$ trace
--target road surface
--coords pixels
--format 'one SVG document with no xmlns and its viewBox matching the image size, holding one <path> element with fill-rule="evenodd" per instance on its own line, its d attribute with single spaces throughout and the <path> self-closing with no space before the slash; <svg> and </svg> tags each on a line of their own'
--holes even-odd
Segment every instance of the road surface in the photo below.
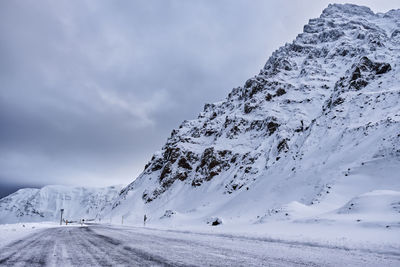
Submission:
<svg viewBox="0 0 400 267">
<path fill-rule="evenodd" d="M 310 244 L 304 244 L 238 237 L 219 234 L 205 234 L 189 232 L 167 231 L 152 229 L 129 227 L 120 227 L 101 225 L 80 226 L 67 226 L 44 229 L 29 236 L 0 248 L 0 266 L 143 266 L 400 266 L 400 253 L 377 253 L 366 251 L 352 250 L 330 247 L 322 247 Z"/>
</svg>

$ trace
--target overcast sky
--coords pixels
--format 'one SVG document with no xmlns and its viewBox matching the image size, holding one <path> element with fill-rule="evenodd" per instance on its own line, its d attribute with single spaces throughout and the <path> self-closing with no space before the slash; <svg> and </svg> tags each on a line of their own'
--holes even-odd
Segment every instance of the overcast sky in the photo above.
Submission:
<svg viewBox="0 0 400 267">
<path fill-rule="evenodd" d="M 248 1 L 231 0 L 189 1 L 127 1 L 72 1 L 0 0 L 0 196 L 19 187 L 58 184 L 97 186 L 129 183 L 140 173 L 154 151 L 159 150 L 172 130 L 184 120 L 194 118 L 206 103 L 222 100 L 232 88 L 243 84 L 246 79 L 257 74 L 273 51 L 286 42 L 291 42 L 311 17 L 318 17 L 330 1 Z M 400 7 L 398 0 L 389 1 L 378 0 L 374 1 L 352 1 L 370 7 L 377 13 Z"/>
</svg>

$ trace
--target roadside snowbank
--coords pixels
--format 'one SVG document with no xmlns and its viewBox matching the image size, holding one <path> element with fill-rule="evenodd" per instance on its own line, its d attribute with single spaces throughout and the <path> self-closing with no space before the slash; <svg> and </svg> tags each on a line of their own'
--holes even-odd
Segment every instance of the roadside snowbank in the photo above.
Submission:
<svg viewBox="0 0 400 267">
<path fill-rule="evenodd" d="M 304 223 L 294 222 L 281 222 L 283 221 L 249 225 L 233 225 L 235 224 L 212 226 L 199 225 L 185 226 L 171 225 L 167 226 L 158 224 L 153 225 L 149 223 L 146 227 L 156 231 L 160 230 L 197 233 L 209 235 L 219 235 L 227 237 L 243 238 L 256 240 L 286 243 L 295 245 L 297 244 L 322 247 L 337 248 L 348 250 L 359 250 L 369 252 L 399 254 L 400 248 L 400 228 L 372 227 L 368 227 L 337 222 L 333 223 L 329 222 Z"/>
<path fill-rule="evenodd" d="M 399 254 L 400 248 L 400 192 L 389 190 L 374 190 L 354 197 L 338 207 L 332 209 L 328 212 L 325 204 L 305 205 L 294 201 L 289 203 L 278 210 L 274 210 L 262 217 L 252 219 L 246 216 L 236 217 L 226 217 L 218 213 L 206 220 L 202 216 L 198 217 L 176 211 L 170 210 L 160 218 L 147 214 L 148 219 L 146 224 L 147 228 L 179 231 L 240 237 L 261 240 L 281 242 L 292 244 L 302 244 L 368 251 Z M 142 226 L 135 221 L 126 220 L 125 225 Z M 217 220 L 221 223 L 216 224 L 210 223 Z"/>
</svg>

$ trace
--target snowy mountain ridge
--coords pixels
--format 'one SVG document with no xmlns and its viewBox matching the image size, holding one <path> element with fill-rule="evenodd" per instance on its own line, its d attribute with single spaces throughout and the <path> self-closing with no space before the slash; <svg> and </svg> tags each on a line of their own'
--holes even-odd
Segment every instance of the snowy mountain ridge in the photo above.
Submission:
<svg viewBox="0 0 400 267">
<path fill-rule="evenodd" d="M 32 188 L 21 189 L 14 193 L 4 198 L 0 199 L 0 224 L 5 223 L 25 222 L 46 221 L 60 221 L 60 209 L 64 209 L 63 217 L 68 220 L 78 221 L 81 219 L 96 219 L 103 208 L 111 203 L 118 194 L 122 186 L 114 186 L 101 188 L 76 187 L 56 185 L 49 185 L 40 189 Z"/>
</svg>

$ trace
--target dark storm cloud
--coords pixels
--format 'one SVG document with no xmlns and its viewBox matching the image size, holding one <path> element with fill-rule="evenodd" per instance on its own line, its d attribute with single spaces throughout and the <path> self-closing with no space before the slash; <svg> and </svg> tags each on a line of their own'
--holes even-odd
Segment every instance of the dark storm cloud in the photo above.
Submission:
<svg viewBox="0 0 400 267">
<path fill-rule="evenodd" d="M 64 184 L 101 185 L 131 182 L 141 170 L 154 151 L 160 148 L 172 129 L 183 120 L 195 117 L 205 103 L 222 100 L 233 87 L 243 84 L 246 79 L 257 73 L 273 50 L 294 38 L 309 18 L 318 16 L 329 1 L 0 1 L 0 184 L 29 184 L 38 185 L 59 183 Z M 396 1 L 355 1 L 381 12 L 396 7 Z"/>
</svg>

